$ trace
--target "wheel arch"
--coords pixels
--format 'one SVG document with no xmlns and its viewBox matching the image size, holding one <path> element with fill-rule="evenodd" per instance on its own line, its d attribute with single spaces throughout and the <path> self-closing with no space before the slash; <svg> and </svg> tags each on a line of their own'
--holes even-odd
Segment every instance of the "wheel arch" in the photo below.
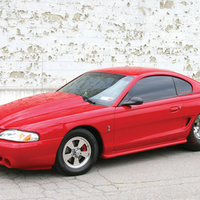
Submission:
<svg viewBox="0 0 200 200">
<path fill-rule="evenodd" d="M 79 128 L 83 128 L 91 132 L 96 139 L 98 144 L 99 150 L 99 156 L 103 151 L 103 142 L 101 136 L 99 132 L 96 128 L 93 127 L 88 125 L 82 125 L 80 126 L 75 127 L 72 129 L 68 131 L 71 131 Z"/>
<path fill-rule="evenodd" d="M 194 119 L 192 122 L 192 126 L 189 134 L 187 138 L 186 148 L 190 150 L 196 151 L 200 151 L 200 137 L 199 139 L 200 132 L 200 114 L 198 114 Z M 196 134 L 194 129 L 195 125 L 197 127 L 196 132 L 197 130 Z M 196 122 L 196 120 L 199 120 L 199 121 Z"/>
</svg>

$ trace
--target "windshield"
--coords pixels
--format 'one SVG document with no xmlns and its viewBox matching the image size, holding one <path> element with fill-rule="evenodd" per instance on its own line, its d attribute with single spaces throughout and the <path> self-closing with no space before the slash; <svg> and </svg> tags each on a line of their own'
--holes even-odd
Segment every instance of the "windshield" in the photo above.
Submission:
<svg viewBox="0 0 200 200">
<path fill-rule="evenodd" d="M 61 92 L 74 94 L 82 96 L 84 100 L 88 100 L 88 102 L 95 104 L 103 105 L 107 106 L 111 106 L 113 103 L 121 93 L 126 87 L 133 79 L 133 77 L 124 75 L 108 73 L 96 72 L 88 72 L 70 82 L 59 90 L 58 92 Z"/>
</svg>

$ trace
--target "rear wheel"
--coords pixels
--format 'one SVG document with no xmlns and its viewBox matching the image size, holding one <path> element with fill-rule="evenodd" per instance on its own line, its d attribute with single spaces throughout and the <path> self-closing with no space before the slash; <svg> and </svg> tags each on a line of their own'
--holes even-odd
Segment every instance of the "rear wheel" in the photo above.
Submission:
<svg viewBox="0 0 200 200">
<path fill-rule="evenodd" d="M 192 150 L 199 151 L 200 149 L 200 113 L 196 118 L 193 124 L 192 128 L 188 137 L 187 138 L 187 148 L 191 149 Z"/>
<path fill-rule="evenodd" d="M 80 128 L 71 131 L 65 135 L 58 150 L 56 160 L 55 166 L 57 170 L 66 175 L 72 175 L 74 176 L 83 174 L 90 170 L 95 163 L 97 159 L 98 155 L 98 144 L 95 137 L 93 136 L 91 132 L 85 129 Z"/>
</svg>

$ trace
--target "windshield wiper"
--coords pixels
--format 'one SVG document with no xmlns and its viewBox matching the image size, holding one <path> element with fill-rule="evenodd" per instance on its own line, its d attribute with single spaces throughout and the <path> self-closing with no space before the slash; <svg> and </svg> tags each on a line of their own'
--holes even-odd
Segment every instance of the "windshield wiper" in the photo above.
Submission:
<svg viewBox="0 0 200 200">
<path fill-rule="evenodd" d="M 96 104 L 96 102 L 92 101 L 92 100 L 85 96 L 82 96 L 83 100 L 87 102 L 92 104 Z"/>
</svg>

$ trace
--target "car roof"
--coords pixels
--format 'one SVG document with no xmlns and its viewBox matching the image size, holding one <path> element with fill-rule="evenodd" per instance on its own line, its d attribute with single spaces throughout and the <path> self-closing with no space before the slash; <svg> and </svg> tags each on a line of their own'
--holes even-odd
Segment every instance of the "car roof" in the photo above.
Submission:
<svg viewBox="0 0 200 200">
<path fill-rule="evenodd" d="M 193 87 L 193 92 L 200 92 L 200 83 L 197 81 L 191 78 L 186 76 L 179 73 L 174 72 L 169 70 L 155 68 L 145 67 L 134 67 L 129 66 L 125 67 L 117 67 L 105 68 L 89 71 L 92 72 L 101 72 L 119 74 L 131 76 L 134 76 L 136 79 L 133 80 L 138 81 L 141 77 L 142 78 L 146 76 L 157 75 L 168 75 L 180 78 L 184 80 L 189 82 Z M 137 79 L 138 77 L 139 79 Z"/>
<path fill-rule="evenodd" d="M 100 72 L 111 73 L 127 75 L 134 76 L 148 73 L 157 72 L 157 73 L 162 72 L 160 73 L 167 72 L 172 72 L 172 71 L 161 69 L 145 67 L 112 67 L 110 68 L 104 68 L 96 70 L 92 70 L 91 72 Z"/>
</svg>

